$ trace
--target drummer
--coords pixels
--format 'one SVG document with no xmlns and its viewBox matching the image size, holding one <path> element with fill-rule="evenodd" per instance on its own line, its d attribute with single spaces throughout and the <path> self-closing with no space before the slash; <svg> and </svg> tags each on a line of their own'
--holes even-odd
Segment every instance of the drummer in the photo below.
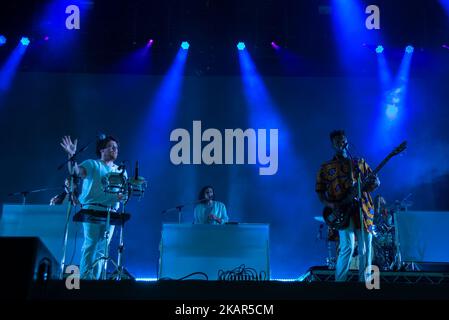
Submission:
<svg viewBox="0 0 449 320">
<path fill-rule="evenodd" d="M 121 193 L 108 193 L 104 192 L 104 183 L 111 174 L 122 174 L 125 180 L 128 177 L 126 171 L 115 164 L 118 154 L 118 142 L 113 136 L 106 136 L 96 142 L 96 153 L 99 159 L 93 159 L 85 160 L 79 165 L 75 162 L 69 162 L 69 171 L 73 170 L 75 175 L 83 179 L 81 193 L 79 197 L 79 201 L 83 209 L 87 209 L 106 212 L 109 208 L 113 211 L 117 211 L 120 205 L 119 201 L 124 197 Z M 80 271 L 82 279 L 99 279 L 104 261 L 96 264 L 92 270 L 91 265 L 100 257 L 104 255 L 105 242 L 104 237 L 106 226 L 103 224 L 96 224 L 83 222 L 84 237 L 84 241 L 81 251 Z M 75 154 L 77 149 L 77 138 L 73 142 L 69 136 L 64 136 L 61 145 L 70 158 Z M 112 237 L 115 226 L 110 226 L 108 242 Z"/>
<path fill-rule="evenodd" d="M 374 200 L 374 213 L 375 211 L 374 219 L 374 223 L 379 230 L 376 231 L 382 231 L 382 229 L 387 227 L 392 226 L 393 222 L 392 220 L 392 216 L 388 209 L 387 204 L 387 203 L 384 197 L 380 195 L 377 195 Z"/>
</svg>

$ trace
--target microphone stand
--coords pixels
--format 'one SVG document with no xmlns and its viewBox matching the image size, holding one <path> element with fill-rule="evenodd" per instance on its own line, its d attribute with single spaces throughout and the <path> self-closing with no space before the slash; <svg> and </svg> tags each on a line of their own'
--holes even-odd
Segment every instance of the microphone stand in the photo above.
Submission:
<svg viewBox="0 0 449 320">
<path fill-rule="evenodd" d="M 68 237 L 68 228 L 73 205 L 72 200 L 74 192 L 74 175 L 73 173 L 74 169 L 72 164 L 70 175 L 70 186 L 69 191 L 67 195 L 68 197 L 68 201 L 66 213 L 66 219 L 64 229 L 64 234 L 63 247 L 62 249 L 63 253 L 60 265 L 61 270 L 60 279 L 61 280 L 63 280 L 65 269 L 65 264 L 67 247 Z"/>
<path fill-rule="evenodd" d="M 163 210 L 162 213 L 163 214 L 173 211 L 177 211 L 178 213 L 178 223 L 181 224 L 182 210 L 185 206 L 192 205 L 194 205 L 202 202 L 204 199 L 200 200 L 198 200 L 196 201 L 183 204 L 170 208 Z"/>
<path fill-rule="evenodd" d="M 58 170 L 60 170 L 71 161 L 71 165 L 69 170 L 70 178 L 70 187 L 68 195 L 68 201 L 66 213 L 66 219 L 64 229 L 63 247 L 62 250 L 63 252 L 60 264 L 60 280 L 63 280 L 64 276 L 66 255 L 68 238 L 68 232 L 71 214 L 73 205 L 72 203 L 72 199 L 74 192 L 74 165 L 76 158 L 76 156 L 80 154 L 86 150 L 88 146 L 93 142 L 91 141 L 77 151 L 70 157 L 60 165 L 58 166 Z"/>
<path fill-rule="evenodd" d="M 359 210 L 359 214 L 361 233 L 361 240 L 363 245 L 362 254 L 364 260 L 367 261 L 369 260 L 367 256 L 368 252 L 367 244 L 365 241 L 365 227 L 363 214 L 362 201 L 362 192 L 361 187 L 362 189 L 361 173 L 357 162 L 356 166 L 357 182 L 357 201 Z M 350 161 L 351 173 L 353 173 L 353 164 L 354 160 L 346 145 L 346 153 L 348 154 Z M 361 257 L 359 252 L 359 269 L 361 265 Z M 366 278 L 365 270 L 363 270 L 364 278 Z M 366 269 L 366 263 L 364 263 L 365 267 Z M 371 266 L 369 266 L 369 267 L 371 271 Z"/>
<path fill-rule="evenodd" d="M 13 193 L 9 193 L 8 196 L 12 196 L 21 195 L 22 197 L 22 205 L 25 205 L 26 203 L 26 197 L 31 193 L 36 193 L 48 191 L 55 190 L 59 190 L 62 188 L 43 188 L 41 189 L 31 190 L 27 190 Z"/>
</svg>

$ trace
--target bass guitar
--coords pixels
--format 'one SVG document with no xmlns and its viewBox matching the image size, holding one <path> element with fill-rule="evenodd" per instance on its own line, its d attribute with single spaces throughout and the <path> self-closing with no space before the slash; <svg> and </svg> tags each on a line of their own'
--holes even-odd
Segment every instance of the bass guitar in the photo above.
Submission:
<svg viewBox="0 0 449 320">
<path fill-rule="evenodd" d="M 328 226 L 337 230 L 341 230 L 348 226 L 351 214 L 354 210 L 358 210 L 358 204 L 357 193 L 358 193 L 357 184 L 348 191 L 348 195 L 333 208 L 326 206 L 323 210 L 323 216 L 324 220 Z M 391 158 L 399 154 L 404 151 L 407 147 L 407 143 L 408 142 L 404 141 L 391 152 L 374 170 L 361 181 L 361 189 L 364 190 L 367 184 L 371 182 L 372 177 L 376 175 L 386 164 Z"/>
</svg>

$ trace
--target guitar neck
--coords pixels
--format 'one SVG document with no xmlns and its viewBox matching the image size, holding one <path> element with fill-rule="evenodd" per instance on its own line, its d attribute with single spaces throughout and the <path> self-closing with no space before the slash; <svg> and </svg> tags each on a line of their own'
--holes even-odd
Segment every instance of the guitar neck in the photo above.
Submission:
<svg viewBox="0 0 449 320">
<path fill-rule="evenodd" d="M 386 164 L 393 156 L 394 155 L 390 154 L 373 170 L 373 174 L 376 175 Z"/>
<path fill-rule="evenodd" d="M 407 146 L 407 141 L 403 141 L 400 145 L 396 147 L 393 151 L 389 153 L 387 157 L 385 157 L 381 163 L 373 170 L 372 174 L 375 175 L 380 171 L 391 158 L 399 154 L 405 150 Z"/>
</svg>

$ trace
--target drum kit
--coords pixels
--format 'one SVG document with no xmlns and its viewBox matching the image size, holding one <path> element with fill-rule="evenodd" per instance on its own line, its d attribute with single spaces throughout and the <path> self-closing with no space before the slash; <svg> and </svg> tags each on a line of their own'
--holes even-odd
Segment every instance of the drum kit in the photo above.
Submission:
<svg viewBox="0 0 449 320">
<path fill-rule="evenodd" d="M 372 253 L 373 255 L 372 264 L 378 266 L 381 271 L 395 271 L 401 268 L 401 261 L 396 238 L 396 230 L 394 218 L 395 213 L 402 211 L 407 211 L 408 207 L 413 205 L 408 196 L 402 201 L 397 200 L 391 206 L 383 206 L 374 217 L 375 232 L 372 243 L 373 248 Z M 331 227 L 328 227 L 326 237 L 324 237 L 327 245 L 328 255 L 326 258 L 326 266 L 330 269 L 335 269 L 337 257 L 338 257 L 338 231 Z M 313 218 L 320 223 L 320 234 L 325 222 L 322 216 L 317 216 Z M 353 258 L 357 257 L 356 249 Z M 334 243 L 335 250 L 334 251 L 332 244 Z M 323 239 L 321 236 L 318 238 Z"/>
<path fill-rule="evenodd" d="M 104 222 L 106 226 L 104 236 L 105 240 L 105 255 L 96 260 L 91 267 L 91 271 L 95 266 L 96 264 L 104 260 L 104 262 L 102 266 L 101 279 L 120 280 L 132 278 L 130 274 L 127 272 L 122 263 L 123 258 L 124 244 L 123 234 L 124 230 L 124 223 L 130 218 L 130 214 L 125 212 L 125 207 L 128 201 L 133 197 L 135 197 L 139 200 L 143 197 L 148 184 L 145 179 L 138 175 L 138 165 L 136 162 L 136 167 L 135 174 L 133 178 L 128 179 L 124 173 L 125 172 L 124 165 L 121 172 L 111 172 L 102 178 L 103 192 L 116 195 L 122 204 L 122 213 L 117 213 L 113 212 L 112 208 L 108 208 L 106 217 Z M 109 231 L 111 225 L 120 225 L 120 235 L 118 248 L 117 263 L 109 257 Z M 109 278 L 107 276 L 107 264 L 109 260 L 115 266 L 115 270 Z"/>
<path fill-rule="evenodd" d="M 394 218 L 396 214 L 402 211 L 407 211 L 409 207 L 413 205 L 413 202 L 409 200 L 410 194 L 406 198 L 401 201 L 397 200 L 390 206 L 381 206 L 374 218 L 374 223 L 376 227 L 376 233 L 373 239 L 373 249 L 374 255 L 373 260 L 373 264 L 378 266 L 380 270 L 387 271 L 396 271 L 403 267 L 398 246 L 395 220 Z"/>
</svg>

